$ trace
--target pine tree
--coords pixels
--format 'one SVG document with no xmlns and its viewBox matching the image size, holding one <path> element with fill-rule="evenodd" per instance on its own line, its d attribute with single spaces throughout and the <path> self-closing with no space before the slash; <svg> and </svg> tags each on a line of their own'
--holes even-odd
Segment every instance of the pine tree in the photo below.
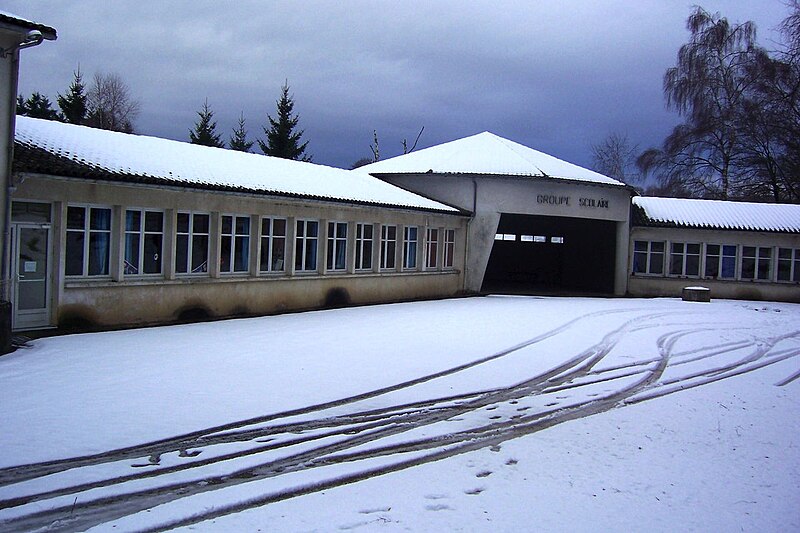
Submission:
<svg viewBox="0 0 800 533">
<path fill-rule="evenodd" d="M 311 161 L 311 156 L 305 154 L 308 141 L 300 143 L 304 130 L 294 131 L 299 121 L 299 116 L 293 116 L 294 99 L 289 95 L 288 81 L 282 86 L 282 96 L 277 102 L 277 120 L 268 114 L 269 128 L 262 128 L 267 137 L 266 142 L 258 138 L 258 143 L 264 154 L 282 158 L 305 161 Z"/>
<path fill-rule="evenodd" d="M 229 149 L 244 152 L 250 152 L 254 142 L 247 140 L 247 133 L 245 127 L 245 122 L 242 111 L 239 118 L 238 127 L 233 129 L 233 134 L 230 138 L 228 145 Z"/>
<path fill-rule="evenodd" d="M 216 123 L 213 119 L 213 112 L 210 108 L 206 99 L 204 104 L 202 110 L 197 112 L 200 118 L 195 125 L 194 130 L 190 130 L 190 139 L 192 144 L 222 148 L 224 148 L 224 144 L 220 139 L 220 135 L 215 132 Z"/>
<path fill-rule="evenodd" d="M 23 99 L 22 95 L 17 97 L 17 114 L 37 118 L 49 120 L 64 121 L 63 117 L 54 109 L 48 97 L 38 92 L 34 92 L 28 99 Z"/>
<path fill-rule="evenodd" d="M 87 98 L 80 68 L 74 72 L 74 78 L 70 86 L 66 95 L 59 94 L 57 98 L 58 105 L 66 121 L 73 124 L 84 124 L 87 114 Z"/>
</svg>

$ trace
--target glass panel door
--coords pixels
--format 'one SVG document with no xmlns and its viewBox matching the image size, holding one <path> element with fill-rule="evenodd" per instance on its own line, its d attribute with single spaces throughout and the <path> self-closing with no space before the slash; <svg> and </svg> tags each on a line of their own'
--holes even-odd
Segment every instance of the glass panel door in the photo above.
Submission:
<svg viewBox="0 0 800 533">
<path fill-rule="evenodd" d="M 14 329 L 22 329 L 40 327 L 49 325 L 49 266 L 48 262 L 49 228 L 36 225 L 25 225 L 17 224 L 14 229 L 15 267 Z"/>
</svg>

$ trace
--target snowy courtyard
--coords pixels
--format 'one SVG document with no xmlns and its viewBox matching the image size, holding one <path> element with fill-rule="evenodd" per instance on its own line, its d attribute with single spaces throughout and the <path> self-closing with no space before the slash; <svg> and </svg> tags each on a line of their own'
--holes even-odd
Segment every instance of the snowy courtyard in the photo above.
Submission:
<svg viewBox="0 0 800 533">
<path fill-rule="evenodd" d="M 352 308 L 197 324 L 45 338 L 0 359 L 0 531 L 158 531 L 175 529 L 209 531 L 790 531 L 800 527 L 800 305 L 719 300 L 694 304 L 672 299 L 601 299 L 492 296 Z"/>
</svg>

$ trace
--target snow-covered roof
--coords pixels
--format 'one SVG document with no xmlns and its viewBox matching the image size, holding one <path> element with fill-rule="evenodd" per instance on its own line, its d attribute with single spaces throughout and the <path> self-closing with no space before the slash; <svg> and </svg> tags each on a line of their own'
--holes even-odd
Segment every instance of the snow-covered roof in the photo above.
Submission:
<svg viewBox="0 0 800 533">
<path fill-rule="evenodd" d="M 445 143 L 407 154 L 369 164 L 358 169 L 373 174 L 405 174 L 410 173 L 467 174 L 500 175 L 551 178 L 582 181 L 622 186 L 621 182 L 585 168 L 567 162 L 488 132 L 484 132 L 479 134 Z"/>
<path fill-rule="evenodd" d="M 634 224 L 649 226 L 669 226 L 732 230 L 800 233 L 800 205 L 756 203 L 729 201 L 651 197 L 633 197 Z"/>
<path fill-rule="evenodd" d="M 15 27 L 26 30 L 40 30 L 45 38 L 51 40 L 56 39 L 56 30 L 49 26 L 29 20 L 6 11 L 0 9 L 0 24 Z"/>
<path fill-rule="evenodd" d="M 199 188 L 261 193 L 275 195 L 438 211 L 455 212 L 453 208 L 389 184 L 369 175 L 321 165 L 217 148 L 213 148 L 154 137 L 127 134 L 56 122 L 18 116 L 15 138 L 14 169 L 21 172 L 40 173 L 79 178 L 186 186 Z"/>
</svg>

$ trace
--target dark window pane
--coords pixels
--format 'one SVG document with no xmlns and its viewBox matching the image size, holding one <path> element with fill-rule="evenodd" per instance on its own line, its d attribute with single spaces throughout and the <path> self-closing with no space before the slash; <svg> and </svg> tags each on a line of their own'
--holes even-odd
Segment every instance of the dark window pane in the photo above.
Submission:
<svg viewBox="0 0 800 533">
<path fill-rule="evenodd" d="M 315 221 L 310 221 L 306 224 L 308 224 L 307 229 L 307 236 L 310 237 L 318 237 L 319 223 Z"/>
<path fill-rule="evenodd" d="M 83 230 L 85 227 L 85 208 L 81 207 L 68 207 L 67 214 L 67 229 L 76 229 Z"/>
<path fill-rule="evenodd" d="M 189 225 L 190 215 L 187 213 L 177 213 L 177 232 L 182 233 L 189 233 Z"/>
<path fill-rule="evenodd" d="M 92 208 L 90 214 L 90 229 L 95 230 L 110 230 L 111 213 L 111 209 L 96 208 Z"/>
<path fill-rule="evenodd" d="M 134 275 L 139 273 L 139 243 L 140 235 L 137 233 L 127 233 L 125 236 L 125 255 L 124 274 L 129 275 Z"/>
<path fill-rule="evenodd" d="M 271 220 L 267 218 L 265 218 L 261 220 L 261 231 L 262 235 L 270 235 L 271 233 Z"/>
<path fill-rule="evenodd" d="M 274 235 L 282 236 L 286 236 L 286 219 L 275 219 L 273 223 L 274 229 L 273 227 Z"/>
<path fill-rule="evenodd" d="M 722 260 L 722 268 L 721 277 L 731 279 L 735 277 L 735 257 L 729 256 L 724 256 Z"/>
<path fill-rule="evenodd" d="M 232 234 L 232 216 L 221 216 L 221 233 L 226 234 Z"/>
<path fill-rule="evenodd" d="M 235 242 L 234 259 L 234 270 L 237 272 L 243 272 L 248 270 L 249 266 L 249 237 L 237 237 Z"/>
<path fill-rule="evenodd" d="M 191 273 L 200 273 L 208 271 L 207 259 L 208 257 L 208 237 L 204 235 L 194 235 L 192 241 L 192 254 Z"/>
<path fill-rule="evenodd" d="M 144 243 L 144 262 L 143 269 L 146 274 L 161 274 L 162 234 L 149 234 L 145 236 Z"/>
<path fill-rule="evenodd" d="M 220 249 L 221 249 L 220 256 L 220 271 L 225 272 L 231 272 L 231 267 L 230 262 L 231 254 L 232 238 L 229 236 L 224 236 L 221 238 Z"/>
<path fill-rule="evenodd" d="M 176 272 L 183 273 L 188 273 L 188 248 L 189 240 L 188 235 L 177 235 L 176 242 L 176 257 L 175 266 Z"/>
<path fill-rule="evenodd" d="M 90 232 L 89 251 L 88 275 L 108 275 L 109 271 L 109 252 L 110 234 L 105 232 Z"/>
<path fill-rule="evenodd" d="M 84 232 L 83 232 L 79 232 L 67 231 L 65 275 L 83 275 Z"/>
<path fill-rule="evenodd" d="M 284 270 L 285 250 L 285 238 L 274 238 L 272 245 L 272 270 L 279 271 Z"/>
<path fill-rule="evenodd" d="M 140 230 L 141 217 L 141 213 L 139 211 L 127 210 L 126 213 L 126 223 L 125 221 L 126 231 L 132 232 Z"/>
<path fill-rule="evenodd" d="M 145 212 L 145 231 L 150 232 L 154 232 L 161 233 L 163 230 L 163 213 L 157 212 Z"/>
<path fill-rule="evenodd" d="M 193 233 L 202 233 L 207 234 L 209 231 L 209 215 L 195 214 L 193 217 Z"/>
</svg>

